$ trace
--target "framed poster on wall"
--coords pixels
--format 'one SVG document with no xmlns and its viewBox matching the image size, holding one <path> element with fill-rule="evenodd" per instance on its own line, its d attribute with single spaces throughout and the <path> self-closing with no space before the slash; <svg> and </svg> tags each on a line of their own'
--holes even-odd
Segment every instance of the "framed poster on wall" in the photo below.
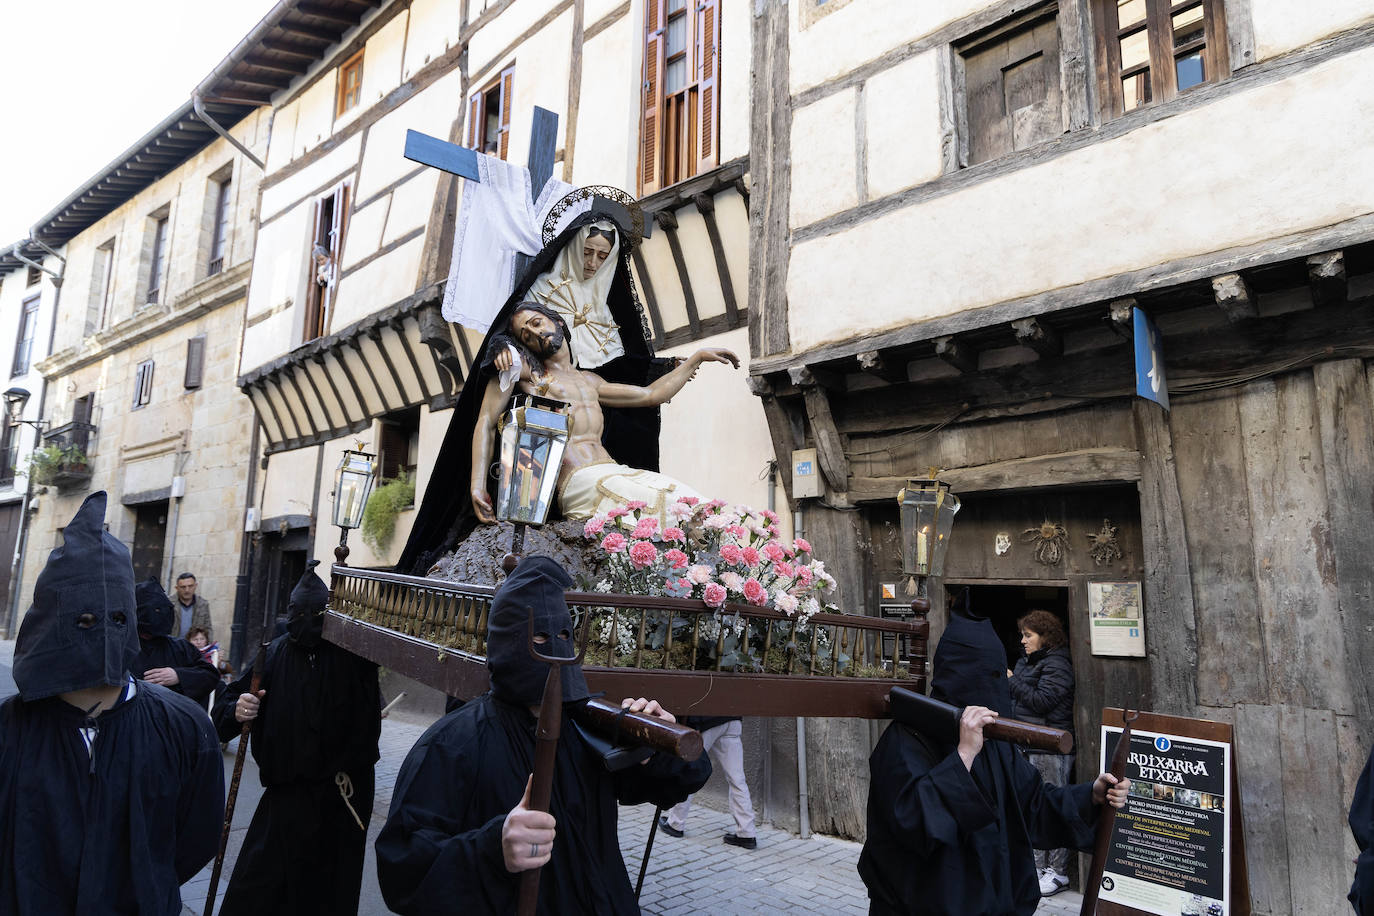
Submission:
<svg viewBox="0 0 1374 916">
<path fill-rule="evenodd" d="M 1130 657 L 1146 657 L 1141 583 L 1137 581 L 1116 581 L 1112 582 L 1091 582 L 1087 583 L 1091 650 L 1093 655 Z"/>
</svg>

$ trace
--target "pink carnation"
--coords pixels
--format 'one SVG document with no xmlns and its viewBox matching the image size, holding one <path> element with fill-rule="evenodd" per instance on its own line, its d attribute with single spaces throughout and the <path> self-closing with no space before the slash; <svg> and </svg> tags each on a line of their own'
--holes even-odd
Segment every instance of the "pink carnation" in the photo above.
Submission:
<svg viewBox="0 0 1374 916">
<path fill-rule="evenodd" d="M 750 604 L 757 606 L 763 606 L 767 601 L 767 593 L 763 585 L 756 579 L 752 577 L 744 581 L 742 591 L 745 598 Z"/>
<path fill-rule="evenodd" d="M 796 570 L 791 564 L 784 562 L 777 562 L 774 567 L 778 576 L 789 579 L 796 575 Z"/>
<path fill-rule="evenodd" d="M 678 527 L 669 527 L 664 529 L 663 534 L 663 539 L 679 543 L 685 541 L 686 536 L 684 531 Z"/>
<path fill-rule="evenodd" d="M 641 540 L 632 544 L 629 550 L 629 556 L 633 564 L 639 568 L 644 568 L 653 564 L 658 558 L 657 548 L 650 542 Z"/>
<path fill-rule="evenodd" d="M 742 525 L 731 525 L 727 530 L 738 539 L 743 539 L 748 537 L 750 533 L 748 528 Z"/>
<path fill-rule="evenodd" d="M 780 545 L 777 542 L 771 541 L 763 546 L 762 551 L 763 555 L 771 561 L 777 563 L 784 559 L 784 553 Z"/>
<path fill-rule="evenodd" d="M 740 564 L 743 560 L 743 553 L 737 545 L 731 544 L 727 544 L 722 546 L 720 551 L 722 560 L 730 564 Z"/>
<path fill-rule="evenodd" d="M 705 588 L 702 599 L 707 606 L 714 608 L 718 608 L 723 605 L 726 599 L 727 595 L 726 589 L 718 583 L 709 583 Z"/>
<path fill-rule="evenodd" d="M 607 519 L 616 519 L 629 514 L 629 510 L 622 507 L 617 507 L 607 511 Z"/>
<path fill-rule="evenodd" d="M 678 499 L 679 502 L 691 507 L 695 507 L 700 503 L 700 499 L 698 497 L 684 496 Z"/>
<path fill-rule="evenodd" d="M 780 530 L 779 525 L 773 524 L 768 526 L 767 530 L 770 536 L 775 538 L 780 537 Z"/>
<path fill-rule="evenodd" d="M 731 526 L 731 521 L 728 516 L 720 515 L 707 517 L 703 524 L 706 529 L 718 529 L 722 530 L 727 529 Z"/>
<path fill-rule="evenodd" d="M 637 524 L 632 532 L 631 536 L 635 538 L 650 538 L 657 531 L 658 525 L 658 520 L 653 517 L 647 517 L 641 519 Z"/>
<path fill-rule="evenodd" d="M 728 503 L 723 499 L 717 498 L 711 500 L 707 505 L 712 508 L 724 508 Z"/>
<path fill-rule="evenodd" d="M 616 531 L 606 535 L 601 544 L 601 548 L 610 553 L 619 553 L 624 550 L 627 542 L 626 538 L 621 534 Z"/>
<path fill-rule="evenodd" d="M 681 520 L 689 518 L 693 513 L 692 508 L 679 500 L 667 508 L 667 515 L 674 519 Z"/>
<path fill-rule="evenodd" d="M 602 532 L 606 523 L 606 518 L 602 516 L 596 516 L 586 522 L 584 526 L 584 535 L 589 538 L 594 537 Z"/>
<path fill-rule="evenodd" d="M 796 551 L 806 553 L 810 553 L 812 548 L 808 541 L 800 537 L 795 539 L 793 545 Z"/>
<path fill-rule="evenodd" d="M 772 510 L 764 509 L 762 513 L 765 519 L 771 523 L 776 524 L 780 521 L 778 514 Z"/>
<path fill-rule="evenodd" d="M 748 567 L 753 567 L 758 565 L 760 558 L 758 550 L 752 547 L 744 547 L 742 550 L 743 560 Z"/>
<path fill-rule="evenodd" d="M 805 566 L 801 566 L 796 569 L 796 577 L 799 582 L 804 585 L 810 585 L 814 578 L 813 574 L 810 568 Z"/>
<path fill-rule="evenodd" d="M 625 508 L 632 511 L 637 511 L 645 508 L 647 504 L 643 501 L 637 500 L 630 500 L 625 504 Z"/>
<path fill-rule="evenodd" d="M 663 556 L 670 568 L 675 570 L 682 569 L 688 566 L 689 562 L 688 556 L 681 550 L 674 548 L 665 552 Z"/>
<path fill-rule="evenodd" d="M 687 573 L 687 577 L 690 582 L 695 585 L 704 585 L 711 581 L 712 573 L 711 567 L 699 564 L 691 566 Z"/>
</svg>

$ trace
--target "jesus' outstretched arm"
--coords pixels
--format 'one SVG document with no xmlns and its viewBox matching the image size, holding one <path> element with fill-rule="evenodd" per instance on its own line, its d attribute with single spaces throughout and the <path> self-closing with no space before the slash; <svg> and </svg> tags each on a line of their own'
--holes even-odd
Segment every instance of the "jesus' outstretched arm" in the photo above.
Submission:
<svg viewBox="0 0 1374 916">
<path fill-rule="evenodd" d="M 722 348 L 702 348 L 684 360 L 674 369 L 647 386 L 637 386 L 614 383 L 602 383 L 597 389 L 597 399 L 603 405 L 617 407 L 649 407 L 663 404 L 680 391 L 704 362 L 714 362 L 727 363 L 738 369 L 739 359 L 732 351 Z"/>
</svg>

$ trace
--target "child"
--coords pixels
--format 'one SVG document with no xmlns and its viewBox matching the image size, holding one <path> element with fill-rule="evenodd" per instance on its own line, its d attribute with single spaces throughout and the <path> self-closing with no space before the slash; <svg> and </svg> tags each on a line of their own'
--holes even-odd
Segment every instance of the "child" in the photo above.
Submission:
<svg viewBox="0 0 1374 916">
<path fill-rule="evenodd" d="M 221 667 L 220 658 L 220 650 L 217 642 L 209 643 L 209 633 L 204 627 L 194 626 L 187 631 L 187 641 L 200 652 L 202 658 L 220 673 L 221 683 L 226 682 L 225 671 L 227 664 Z M 211 709 L 220 690 L 216 689 L 212 694 L 207 703 L 207 710 Z"/>
</svg>

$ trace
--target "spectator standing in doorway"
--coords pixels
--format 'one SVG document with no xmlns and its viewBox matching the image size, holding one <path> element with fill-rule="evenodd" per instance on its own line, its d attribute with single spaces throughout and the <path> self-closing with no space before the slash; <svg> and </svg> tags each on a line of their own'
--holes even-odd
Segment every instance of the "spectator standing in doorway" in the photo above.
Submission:
<svg viewBox="0 0 1374 916">
<path fill-rule="evenodd" d="M 1014 670 L 1007 671 L 1013 705 L 1011 717 L 1072 732 L 1075 683 L 1074 671 L 1064 629 L 1057 616 L 1045 610 L 1032 610 L 1018 621 L 1024 655 L 1017 662 Z M 1068 849 L 1034 850 L 1041 892 L 1044 897 L 1056 894 L 1068 886 L 1067 867 Z M 1027 758 L 1036 768 L 1047 785 L 1069 786 L 1075 758 L 1073 753 L 1062 755 L 1027 749 Z"/>
<path fill-rule="evenodd" d="M 199 627 L 205 630 L 209 641 L 213 642 L 213 632 L 208 602 L 197 594 L 197 579 L 191 572 L 183 572 L 177 578 L 175 588 L 177 597 L 173 627 L 170 635 L 187 639 L 192 627 Z"/>
</svg>

